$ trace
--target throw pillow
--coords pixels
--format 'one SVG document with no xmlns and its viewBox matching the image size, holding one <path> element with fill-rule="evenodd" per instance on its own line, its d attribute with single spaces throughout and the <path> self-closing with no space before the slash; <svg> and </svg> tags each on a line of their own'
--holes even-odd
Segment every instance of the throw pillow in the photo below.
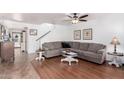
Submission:
<svg viewBox="0 0 124 93">
<path fill-rule="evenodd" d="M 72 47 L 68 44 L 70 43 L 62 42 L 62 48 L 70 48 Z"/>
</svg>

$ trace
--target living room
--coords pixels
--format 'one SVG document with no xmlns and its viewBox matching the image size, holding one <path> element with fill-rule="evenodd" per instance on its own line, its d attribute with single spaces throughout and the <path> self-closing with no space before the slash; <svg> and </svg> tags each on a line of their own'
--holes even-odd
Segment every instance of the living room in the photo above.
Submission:
<svg viewBox="0 0 124 93">
<path fill-rule="evenodd" d="M 19 63 L 15 61 L 17 61 L 21 55 L 27 55 L 26 57 L 31 55 L 30 61 L 32 64 L 35 71 L 40 77 L 41 78 L 76 78 L 102 78 L 123 78 L 123 75 L 122 76 L 113 74 L 114 70 L 117 69 L 117 73 L 123 74 L 123 64 L 124 58 L 123 59 L 124 48 L 123 50 L 124 45 L 123 38 L 124 40 L 123 24 L 124 14 L 122 13 L 1 13 L 1 24 L 5 26 L 6 31 L 6 35 L 9 35 L 9 41 L 12 41 L 16 43 L 14 39 L 14 36 L 17 40 L 17 35 L 13 35 L 12 33 L 19 33 L 26 32 L 23 37 L 24 37 L 21 43 L 21 47 L 19 48 L 15 47 L 14 50 L 14 55 L 12 52 L 13 57 L 15 58 L 14 63 Z M 82 74 L 71 76 L 71 74 L 63 77 L 62 75 L 58 76 L 56 74 L 51 77 L 50 75 L 55 72 L 58 73 L 60 68 L 60 73 L 62 69 L 61 67 L 55 70 L 58 70 L 58 72 L 54 71 L 52 72 L 48 71 L 48 76 L 48 77 L 43 76 L 41 72 L 46 70 L 41 68 L 43 67 L 38 67 L 39 65 L 41 66 L 45 66 L 45 63 L 52 63 L 53 60 L 57 60 L 58 66 L 59 67 L 59 63 L 60 64 L 64 66 L 69 66 L 65 69 L 76 67 L 79 68 L 78 66 L 85 64 L 86 63 L 80 62 L 83 61 L 87 62 L 86 66 L 87 65 L 92 67 L 95 66 L 94 68 L 99 69 L 100 66 L 95 63 L 97 63 L 102 65 L 104 69 L 113 69 L 113 70 L 109 76 L 105 76 L 106 72 L 100 74 L 96 74 L 96 71 L 92 72 L 88 71 L 91 76 L 88 77 Z M 70 59 L 64 60 L 68 62 L 63 62 L 63 64 L 61 64 L 61 61 L 63 57 L 59 57 L 63 51 L 68 51 L 76 53 L 79 56 L 76 56 L 77 60 L 76 62 L 73 62 L 75 58 L 71 59 L 73 61 L 69 63 Z M 83 20 L 75 24 L 73 23 L 72 22 L 74 16 L 78 17 L 76 18 L 82 18 L 78 20 Z M 100 46 L 105 46 L 104 51 L 100 58 L 99 50 L 102 49 Z M 84 47 L 85 48 L 87 52 L 91 51 L 91 54 L 85 55 L 88 52 L 81 53 L 80 52 Z M 70 48 L 63 47 L 62 43 L 69 44 Z M 39 59 L 41 60 L 36 60 L 37 55 L 40 59 L 42 55 L 45 60 Z M 14 76 L 8 75 L 7 76 L 2 78 L 14 78 Z M 111 43 L 115 37 L 119 43 L 119 45 L 117 42 Z M 45 50 L 46 54 L 40 51 L 36 51 L 40 49 Z M 51 52 L 54 47 L 57 47 L 55 51 Z M 62 48 L 62 49 L 57 50 L 58 46 Z M 114 44 L 117 43 L 117 45 L 115 49 Z M 74 44 L 75 45 L 80 48 L 76 48 L 76 51 Z M 91 72 L 92 73 L 97 76 L 92 76 Z M 92 52 L 96 52 L 95 53 L 96 55 L 95 56 Z M 20 77 L 20 78 L 24 78 L 28 76 L 28 75 L 24 77 Z M 115 61 L 117 61 L 117 62 L 113 63 L 111 63 Z M 78 62 L 80 64 L 74 64 Z M 115 53 L 117 58 L 116 60 L 115 55 Z M 87 70 L 85 69 L 79 69 L 82 70 Z M 30 78 L 35 78 L 33 77 L 27 77 Z M 10 52 L 6 49 L 8 53 Z M 87 37 L 87 33 L 88 31 L 88 35 Z M 94 56 L 93 58 L 90 56 Z M 3 60 L 7 60 L 5 59 L 3 58 Z M 20 62 L 22 61 L 20 58 Z M 1 73 L 1 77 L 3 76 Z M 80 54 L 81 57 L 79 57 Z M 73 49 L 68 49 L 71 48 Z M 14 49 L 9 49 L 12 50 Z M 41 55 L 39 54 L 42 53 Z M 73 69 L 72 70 L 74 73 Z M 82 72 L 77 72 L 80 73 Z"/>
<path fill-rule="evenodd" d="M 59 92 L 62 93 L 66 92 L 71 93 L 79 92 L 97 93 L 102 92 L 123 93 L 124 65 L 124 27 L 123 28 L 124 23 L 123 21 L 124 19 L 123 2 L 116 0 L 113 1 L 109 0 L 100 1 L 102 0 L 75 0 L 71 1 L 63 0 L 62 1 L 58 0 L 20 0 L 22 1 L 14 0 L 1 0 L 0 7 L 0 58 L 0 82 L 1 92 L 8 93 L 12 92 L 14 93 L 21 92 L 40 93 L 38 92 L 52 93 L 50 92 L 57 93 Z"/>
<path fill-rule="evenodd" d="M 53 41 L 71 41 L 88 42 L 101 43 L 107 45 L 107 51 L 113 51 L 113 47 L 110 43 L 113 37 L 116 36 L 119 40 L 122 43 L 117 47 L 117 51 L 119 52 L 123 52 L 124 51 L 123 47 L 124 45 L 122 39 L 123 41 L 123 13 L 89 13 L 87 18 L 87 22 L 80 22 L 77 24 L 72 24 L 72 23 L 68 21 L 64 21 L 62 20 L 68 19 L 66 13 L 52 13 L 44 14 L 46 13 L 37 14 L 34 13 L 30 14 L 9 14 L 12 15 L 18 15 L 29 16 L 30 18 L 31 19 L 30 24 L 29 22 L 27 22 L 29 19 L 24 23 L 25 22 L 18 22 L 17 23 L 18 19 L 13 21 L 2 19 L 3 17 L 3 15 L 10 15 L 8 14 L 1 14 L 1 19 L 3 23 L 4 20 L 4 23 L 7 27 L 9 29 L 21 29 L 23 30 L 26 26 L 28 30 L 32 29 L 37 30 L 37 35 L 30 35 L 29 31 L 27 31 L 27 35 L 28 49 L 28 53 L 34 53 L 37 49 L 39 46 L 38 42 L 35 40 L 37 39 L 48 31 L 52 31 L 50 33 L 43 38 L 42 37 L 41 43 Z M 84 40 L 83 37 L 83 29 L 89 29 L 87 28 L 92 28 L 92 39 L 90 40 Z M 74 40 L 74 30 L 81 30 L 81 39 L 77 40 Z M 39 18 L 43 18 L 45 20 L 41 20 L 41 23 L 38 24 L 38 21 L 35 21 L 33 20 L 38 20 L 38 18 L 36 17 L 38 16 L 42 16 Z M 52 17 L 50 19 L 48 22 L 43 22 L 47 20 L 48 20 L 47 18 L 45 19 L 44 16 Z M 58 19 L 56 18 L 57 21 L 59 21 L 58 23 L 54 21 L 53 23 L 54 17 L 54 16 L 58 16 Z M 32 19 L 31 15 L 36 15 L 34 18 L 37 18 L 37 19 Z M 31 24 L 31 20 L 32 21 L 34 21 L 34 23 Z M 60 20 L 59 18 L 60 16 L 62 16 Z M 105 38 L 106 36 L 106 39 L 102 39 Z M 52 18 L 53 20 L 51 20 Z M 80 14 L 81 16 L 81 13 Z M 109 34 L 106 34 L 107 33 Z"/>
</svg>

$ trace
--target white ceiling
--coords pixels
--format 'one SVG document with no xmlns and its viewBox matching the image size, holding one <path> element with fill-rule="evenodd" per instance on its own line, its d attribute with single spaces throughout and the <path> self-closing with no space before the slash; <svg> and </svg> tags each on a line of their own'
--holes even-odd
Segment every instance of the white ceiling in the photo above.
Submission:
<svg viewBox="0 0 124 93">
<path fill-rule="evenodd" d="M 66 13 L 0 13 L 0 18 L 5 20 L 9 20 L 22 22 L 34 24 L 41 24 L 45 22 L 47 23 L 51 23 L 66 24 L 71 24 L 71 22 L 64 21 L 64 20 L 69 19 L 66 15 L 68 14 Z M 89 16 L 86 18 L 84 19 L 91 20 L 92 20 L 96 18 L 101 17 L 102 14 L 103 16 L 107 14 L 93 13 L 88 13 Z M 80 13 L 79 15 L 84 15 L 84 13 Z"/>
<path fill-rule="evenodd" d="M 63 24 L 67 24 L 70 22 L 66 22 L 63 20 L 69 19 L 66 15 L 68 14 L 62 13 L 0 13 L 0 19 L 8 20 L 17 21 L 28 23 L 35 24 L 40 24 L 45 22 L 54 23 Z"/>
</svg>

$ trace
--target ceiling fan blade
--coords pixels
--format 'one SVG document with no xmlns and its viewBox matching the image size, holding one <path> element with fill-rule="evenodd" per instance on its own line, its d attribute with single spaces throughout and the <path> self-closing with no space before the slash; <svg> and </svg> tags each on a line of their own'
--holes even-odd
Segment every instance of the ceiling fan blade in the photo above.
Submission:
<svg viewBox="0 0 124 93">
<path fill-rule="evenodd" d="M 79 21 L 85 21 L 86 23 L 87 20 L 80 19 Z"/>
<path fill-rule="evenodd" d="M 72 16 L 68 15 L 66 15 L 70 18 L 74 18 Z"/>
<path fill-rule="evenodd" d="M 89 15 L 82 15 L 84 16 L 80 16 L 79 19 L 87 17 Z"/>
</svg>

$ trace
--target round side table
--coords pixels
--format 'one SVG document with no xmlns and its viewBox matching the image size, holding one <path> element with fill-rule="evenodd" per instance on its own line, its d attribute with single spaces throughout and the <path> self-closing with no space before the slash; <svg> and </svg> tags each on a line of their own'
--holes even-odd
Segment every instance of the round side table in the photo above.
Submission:
<svg viewBox="0 0 124 93">
<path fill-rule="evenodd" d="M 122 66 L 123 63 L 120 57 L 123 57 L 124 55 L 123 53 L 112 53 L 108 52 L 107 54 L 112 56 L 112 62 L 107 63 L 110 65 L 116 65 L 114 66 L 118 67 Z"/>
<path fill-rule="evenodd" d="M 34 59 L 36 60 L 40 60 L 38 61 L 43 60 L 44 62 L 45 58 L 46 57 L 42 57 L 44 56 L 42 55 L 44 51 L 38 51 L 36 52 L 38 55 L 39 56 Z"/>
</svg>

